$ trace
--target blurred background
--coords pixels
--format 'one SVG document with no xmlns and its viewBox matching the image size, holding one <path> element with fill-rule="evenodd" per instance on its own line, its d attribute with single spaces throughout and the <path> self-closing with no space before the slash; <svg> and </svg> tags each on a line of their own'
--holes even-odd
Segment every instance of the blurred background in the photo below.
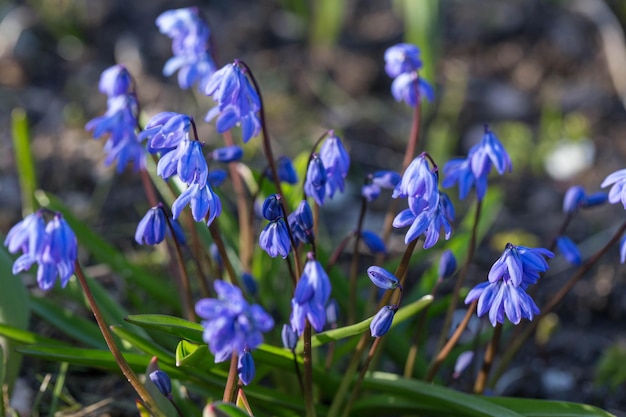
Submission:
<svg viewBox="0 0 626 417">
<path fill-rule="evenodd" d="M 451 156 L 463 156 L 481 137 L 483 123 L 489 123 L 513 157 L 514 173 L 494 180 L 503 187 L 504 203 L 492 232 L 481 245 L 470 281 L 479 282 L 508 240 L 531 246 L 547 246 L 562 221 L 561 205 L 564 191 L 575 183 L 594 193 L 608 173 L 626 167 L 626 46 L 624 38 L 626 3 L 621 0 L 444 0 L 440 1 L 384 0 L 183 1 L 7 0 L 0 2 L 0 228 L 4 233 L 20 216 L 19 188 L 11 142 L 12 117 L 16 108 L 24 109 L 30 128 L 40 187 L 57 195 L 108 240 L 132 252 L 130 234 L 146 207 L 139 180 L 130 169 L 120 176 L 103 165 L 102 141 L 93 140 L 84 130 L 85 122 L 105 112 L 106 100 L 97 87 L 101 71 L 116 63 L 124 63 L 135 77 L 144 120 L 161 111 L 187 112 L 199 121 L 200 135 L 208 142 L 220 140 L 212 125 L 202 122 L 213 101 L 194 90 L 181 92 L 174 77 L 165 78 L 160 71 L 171 54 L 171 40 L 160 34 L 153 21 L 161 12 L 174 7 L 198 6 L 210 24 L 219 66 L 238 58 L 248 62 L 260 82 L 277 154 L 296 156 L 328 128 L 338 131 L 352 152 L 351 185 L 343 199 L 326 207 L 329 228 L 351 227 L 354 221 L 344 204 L 357 204 L 363 176 L 372 170 L 400 167 L 413 113 L 405 104 L 393 102 L 383 60 L 385 48 L 402 41 L 420 46 L 424 65 L 422 76 L 435 86 L 436 101 L 425 107 L 420 149 L 427 149 L 441 167 Z M 589 402 L 615 411 L 626 410 L 626 329 L 626 279 L 616 248 L 574 290 L 551 319 L 556 332 L 527 349 L 502 382 L 501 393 Z M 582 212 L 571 225 L 569 236 L 578 243 L 585 259 L 599 248 L 625 216 L 621 207 L 611 206 Z M 573 270 L 558 256 L 545 283 L 546 295 L 559 288 Z M 246 147 L 246 159 L 257 169 L 263 168 L 260 140 Z M 371 229 L 379 228 L 387 200 L 381 201 L 368 219 Z M 33 387 L 40 369 L 24 369 L 23 374 Z M 468 201 L 456 205 L 460 217 L 469 209 Z M 393 237 L 401 248 L 402 235 Z"/>
</svg>

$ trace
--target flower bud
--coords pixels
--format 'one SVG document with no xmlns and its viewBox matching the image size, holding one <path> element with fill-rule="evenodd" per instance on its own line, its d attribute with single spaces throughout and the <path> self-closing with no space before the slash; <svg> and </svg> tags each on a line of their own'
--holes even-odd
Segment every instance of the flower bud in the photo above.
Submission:
<svg viewBox="0 0 626 417">
<path fill-rule="evenodd" d="M 284 323 L 281 333 L 282 343 L 285 348 L 293 351 L 296 346 L 298 341 L 298 337 L 290 325 Z"/>
<path fill-rule="evenodd" d="M 263 216 L 266 220 L 273 221 L 277 220 L 283 216 L 282 208 L 280 202 L 278 194 L 272 194 L 265 200 L 263 205 L 262 212 Z"/>
<path fill-rule="evenodd" d="M 607 202 L 608 196 L 609 195 L 605 192 L 598 192 L 587 196 L 582 204 L 582 207 L 587 208 L 596 206 L 601 205 Z"/>
<path fill-rule="evenodd" d="M 384 306 L 375 316 L 370 324 L 370 328 L 372 337 L 381 337 L 387 333 L 392 323 L 396 310 L 396 308 L 391 306 Z"/>
<path fill-rule="evenodd" d="M 369 277 L 372 282 L 378 287 L 385 290 L 398 288 L 399 282 L 398 278 L 391 273 L 384 269 L 378 266 L 370 266 L 367 271 Z"/>
<path fill-rule="evenodd" d="M 277 171 L 280 181 L 283 182 L 294 185 L 297 184 L 298 180 L 297 174 L 291 160 L 285 156 L 281 156 L 277 162 Z M 268 176 L 271 179 L 273 179 L 271 171 Z"/>
<path fill-rule="evenodd" d="M 239 377 L 243 384 L 247 385 L 251 382 L 255 375 L 255 364 L 250 351 L 246 350 L 243 354 L 239 356 L 238 365 L 238 371 Z"/>
<path fill-rule="evenodd" d="M 225 163 L 227 163 L 241 160 L 243 156 L 243 149 L 237 145 L 228 146 L 217 148 L 211 154 L 213 159 Z"/>
<path fill-rule="evenodd" d="M 445 279 L 450 277 L 455 271 L 457 267 L 456 260 L 452 251 L 447 250 L 442 253 L 440 260 L 438 272 L 440 279 Z"/>
<path fill-rule="evenodd" d="M 372 253 L 386 253 L 386 247 L 384 242 L 378 235 L 373 232 L 369 230 L 361 230 L 361 238 L 363 242 L 368 248 Z"/>
<path fill-rule="evenodd" d="M 149 378 L 163 395 L 169 398 L 171 397 L 171 393 L 172 387 L 170 378 L 167 373 L 161 370 L 155 370 L 149 374 Z"/>
<path fill-rule="evenodd" d="M 563 204 L 563 212 L 567 214 L 576 212 L 580 206 L 584 203 L 586 197 L 584 189 L 580 186 L 571 186 L 567 191 L 564 197 Z"/>
</svg>

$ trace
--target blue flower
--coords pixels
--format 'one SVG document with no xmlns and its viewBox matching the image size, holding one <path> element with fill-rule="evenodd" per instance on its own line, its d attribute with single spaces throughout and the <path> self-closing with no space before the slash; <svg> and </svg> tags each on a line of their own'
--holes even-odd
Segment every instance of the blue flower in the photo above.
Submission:
<svg viewBox="0 0 626 417">
<path fill-rule="evenodd" d="M 207 182 L 213 187 L 218 187 L 224 182 L 227 177 L 227 172 L 221 169 L 215 169 L 210 171 L 207 178 Z"/>
<path fill-rule="evenodd" d="M 457 267 L 456 259 L 452 251 L 446 250 L 442 253 L 439 264 L 438 274 L 441 279 L 449 278 L 455 271 Z"/>
<path fill-rule="evenodd" d="M 512 323 L 517 324 L 524 318 L 530 320 L 540 312 L 533 300 L 526 292 L 527 287 L 537 281 L 540 273 L 545 272 L 549 267 L 544 257 L 552 257 L 554 253 L 542 248 L 530 248 L 522 246 L 516 246 L 508 243 L 502 255 L 493 265 L 488 276 L 488 281 L 477 285 L 469 292 L 465 300 L 466 305 L 478 299 L 477 312 L 479 317 L 488 313 L 490 321 L 494 327 L 497 323 L 503 323 L 505 315 Z"/>
<path fill-rule="evenodd" d="M 187 184 L 195 183 L 202 187 L 206 184 L 208 175 L 208 166 L 205 158 L 202 152 L 202 144 L 196 140 L 183 140 L 178 146 L 177 151 L 166 154 L 159 162 L 163 161 L 169 154 L 177 154 L 177 166 L 176 170 L 181 180 Z"/>
<path fill-rule="evenodd" d="M 325 167 L 323 163 L 317 154 L 313 154 L 308 166 L 304 186 L 304 191 L 307 196 L 312 197 L 319 206 L 323 206 L 326 195 L 326 184 L 328 180 Z"/>
<path fill-rule="evenodd" d="M 281 337 L 283 345 L 285 348 L 293 351 L 297 347 L 298 337 L 292 328 L 291 325 L 284 324 L 281 333 Z"/>
<path fill-rule="evenodd" d="M 384 306 L 379 311 L 374 317 L 370 325 L 371 337 L 382 337 L 387 333 L 391 326 L 397 307 L 393 306 Z"/>
<path fill-rule="evenodd" d="M 289 158 L 285 156 L 281 156 L 277 161 L 277 168 L 278 176 L 281 182 L 286 182 L 286 183 L 294 185 L 298 183 L 298 179 L 297 174 L 292 162 Z M 270 168 L 265 171 L 268 179 L 273 180 L 273 175 Z"/>
<path fill-rule="evenodd" d="M 380 194 L 382 188 L 389 189 L 393 189 L 397 186 L 401 179 L 401 175 L 394 171 L 382 170 L 368 175 L 365 185 L 362 188 L 361 195 L 369 202 L 376 200 Z"/>
<path fill-rule="evenodd" d="M 422 62 L 420 58 L 420 51 L 418 47 L 414 45 L 405 43 L 401 43 L 388 48 L 384 55 L 385 65 L 385 69 L 388 75 L 393 78 L 397 77 L 402 74 L 418 71 L 422 66 Z"/>
<path fill-rule="evenodd" d="M 168 398 L 171 398 L 171 394 L 172 388 L 171 380 L 168 374 L 159 369 L 154 371 L 149 374 L 149 378 L 152 382 L 162 394 Z"/>
<path fill-rule="evenodd" d="M 136 98 L 133 94 L 127 94 L 110 97 L 107 102 L 108 107 L 105 115 L 90 120 L 85 126 L 86 131 L 93 131 L 93 137 L 97 139 L 106 134 L 110 136 L 103 150 L 108 154 L 104 162 L 107 167 L 117 160 L 117 172 L 121 173 L 128 163 L 131 162 L 136 170 L 144 168 L 146 163 L 145 150 L 136 132 L 137 125 L 138 104 Z"/>
<path fill-rule="evenodd" d="M 606 203 L 608 198 L 608 194 L 605 192 L 597 192 L 586 196 L 585 200 L 583 203 L 582 207 L 587 208 L 598 206 L 598 205 L 602 205 Z"/>
<path fill-rule="evenodd" d="M 141 142 L 148 137 L 148 149 L 152 154 L 157 152 L 166 153 L 177 148 L 183 139 L 189 139 L 189 133 L 192 121 L 191 117 L 185 114 L 181 114 L 172 112 L 162 112 L 152 117 L 149 121 L 145 128 L 139 135 Z"/>
<path fill-rule="evenodd" d="M 392 94 L 397 102 L 403 101 L 411 107 L 415 107 L 420 100 L 424 97 L 431 103 L 434 99 L 434 91 L 431 85 L 421 78 L 416 72 L 412 73 L 404 73 L 395 78 L 391 87 Z"/>
<path fill-rule="evenodd" d="M 251 354 L 249 350 L 245 350 L 243 354 L 239 356 L 238 361 L 238 375 L 241 381 L 244 385 L 248 385 L 251 382 L 255 375 L 255 366 L 254 361 Z"/>
<path fill-rule="evenodd" d="M 374 285 L 384 290 L 395 289 L 400 285 L 398 278 L 394 275 L 385 269 L 381 267 L 377 266 L 370 266 L 367 270 L 368 276 Z"/>
<path fill-rule="evenodd" d="M 217 116 L 216 128 L 218 132 L 223 133 L 238 125 L 242 127 L 242 139 L 245 144 L 253 137 L 258 135 L 261 129 L 261 123 L 257 114 L 260 110 L 260 97 L 236 62 L 225 66 L 212 75 L 204 91 L 206 95 L 211 96 L 218 105 L 207 113 L 206 119 L 207 123 Z"/>
<path fill-rule="evenodd" d="M 566 236 L 559 236 L 556 241 L 557 247 L 566 260 L 572 264 L 577 266 L 581 264 L 582 261 L 580 252 L 578 248 L 574 242 L 570 238 Z"/>
<path fill-rule="evenodd" d="M 172 206 L 173 219 L 177 219 L 180 215 L 185 206 L 190 205 L 193 218 L 197 222 L 202 221 L 208 214 L 207 225 L 210 225 L 216 217 L 220 215 L 222 210 L 221 201 L 218 195 L 214 193 L 211 187 L 208 183 L 203 186 L 194 182 L 175 200 Z"/>
<path fill-rule="evenodd" d="M 623 265 L 626 261 L 626 237 L 623 237 L 620 242 L 620 260 Z"/>
<path fill-rule="evenodd" d="M 322 331 L 326 322 L 326 313 L 325 306 L 329 299 L 331 290 L 331 285 L 328 276 L 319 262 L 310 258 L 305 265 L 302 275 L 296 286 L 294 296 L 292 300 L 291 326 L 299 337 L 304 331 L 306 318 L 310 322 L 312 327 L 318 332 Z"/>
<path fill-rule="evenodd" d="M 22 271 L 27 270 L 36 262 L 42 253 L 46 238 L 45 222 L 40 210 L 27 216 L 11 228 L 5 239 L 4 244 L 8 249 L 10 253 L 15 253 L 20 249 L 23 254 L 13 263 L 13 275 Z"/>
<path fill-rule="evenodd" d="M 258 286 L 256 281 L 253 275 L 248 272 L 243 272 L 241 276 L 243 285 L 246 292 L 251 296 L 256 296 L 258 292 Z"/>
<path fill-rule="evenodd" d="M 611 185 L 611 188 L 608 195 L 608 200 L 610 204 L 622 203 L 626 210 L 626 169 L 622 169 L 614 172 L 606 177 L 602 183 L 600 187 L 604 188 Z"/>
<path fill-rule="evenodd" d="M 283 216 L 282 206 L 280 202 L 280 196 L 277 194 L 273 194 L 266 198 L 263 204 L 262 211 L 263 216 L 266 220 L 273 221 L 277 220 L 285 216 Z"/>
<path fill-rule="evenodd" d="M 167 227 L 167 220 L 164 211 L 159 205 L 150 209 L 138 224 L 135 235 L 135 239 L 138 244 L 156 245 L 164 240 Z"/>
<path fill-rule="evenodd" d="M 400 181 L 395 188 L 392 195 L 393 198 L 418 197 L 428 202 L 432 205 L 437 202 L 438 194 L 437 186 L 438 180 L 437 175 L 430 167 L 425 153 L 422 153 L 411 162 L 405 171 Z"/>
<path fill-rule="evenodd" d="M 288 217 L 288 224 L 292 233 L 296 239 L 303 243 L 312 243 L 314 238 L 313 225 L 313 215 L 310 206 L 306 200 L 302 200 L 299 205 Z"/>
<path fill-rule="evenodd" d="M 74 272 L 74 265 L 77 258 L 77 240 L 73 231 L 61 215 L 57 213 L 48 223 L 45 230 L 46 234 L 45 239 L 45 243 L 41 253 L 38 257 L 39 266 L 37 274 L 38 285 L 42 290 L 47 291 L 53 287 L 58 275 L 62 288 L 66 286 Z"/>
<path fill-rule="evenodd" d="M 113 97 L 130 93 L 130 88 L 132 84 L 132 79 L 129 72 L 124 65 L 115 65 L 102 72 L 99 83 L 99 90 L 104 94 L 110 97 Z"/>
<path fill-rule="evenodd" d="M 199 317 L 203 319 L 202 324 L 204 328 L 203 339 L 208 345 L 211 352 L 215 357 L 215 363 L 222 362 L 229 358 L 233 352 L 243 355 L 246 351 L 254 349 L 263 342 L 263 333 L 270 331 L 274 325 L 272 317 L 264 311 L 260 305 L 249 305 L 238 288 L 221 280 L 215 280 L 214 287 L 217 294 L 217 299 L 204 298 L 196 303 L 195 310 Z"/>
<path fill-rule="evenodd" d="M 185 8 L 166 11 L 157 17 L 156 22 L 160 32 L 172 38 L 172 49 L 174 56 L 167 61 L 163 69 L 163 75 L 169 76 L 178 71 L 178 82 L 181 88 L 186 89 L 198 81 L 200 91 L 204 90 L 211 76 L 215 71 L 216 67 L 209 53 L 209 40 L 210 32 L 208 26 L 200 16 L 197 8 Z"/>
<path fill-rule="evenodd" d="M 451 187 L 458 182 L 459 188 L 459 197 L 461 200 L 466 197 L 473 186 L 475 186 L 478 200 L 482 200 L 486 194 L 487 188 L 487 175 L 483 175 L 479 177 L 475 177 L 470 166 L 470 160 L 467 158 L 461 158 L 448 161 L 443 167 L 444 178 L 441 185 L 445 188 Z"/>
<path fill-rule="evenodd" d="M 213 159 L 224 163 L 228 163 L 241 160 L 243 156 L 243 149 L 237 145 L 228 146 L 217 148 L 211 153 Z"/>
<path fill-rule="evenodd" d="M 326 196 L 332 199 L 336 190 L 344 191 L 344 180 L 347 175 L 350 163 L 350 158 L 340 139 L 331 131 L 329 136 L 324 142 L 321 147 L 319 157 L 326 171 L 327 178 L 326 187 Z"/>
<path fill-rule="evenodd" d="M 571 186 L 566 192 L 563 201 L 563 212 L 567 214 L 576 212 L 583 204 L 586 198 L 586 194 L 584 189 L 580 186 Z"/>
<path fill-rule="evenodd" d="M 505 149 L 496 136 L 494 132 L 489 129 L 485 124 L 483 137 L 480 143 L 471 148 L 468 156 L 473 174 L 477 178 L 489 173 L 492 163 L 501 176 L 504 172 L 512 170 L 512 164 L 509 156 Z"/>
<path fill-rule="evenodd" d="M 405 237 L 405 243 L 408 243 L 425 233 L 424 250 L 432 247 L 438 240 L 440 236 L 440 229 L 443 228 L 445 232 L 445 240 L 449 239 L 452 231 L 450 222 L 454 220 L 454 209 L 449 199 L 445 193 L 439 193 L 438 198 L 433 205 L 421 198 L 415 197 L 409 197 L 409 208 L 404 210 L 397 215 L 393 222 L 394 228 L 400 228 L 411 225 Z"/>
<path fill-rule="evenodd" d="M 291 249 L 291 244 L 288 231 L 285 222 L 281 217 L 278 220 L 270 222 L 260 233 L 259 242 L 260 247 L 268 253 L 271 257 L 275 257 L 279 255 L 284 258 L 288 256 Z"/>
<path fill-rule="evenodd" d="M 386 253 L 386 246 L 383 240 L 377 234 L 372 231 L 368 230 L 361 230 L 361 238 L 363 242 L 368 248 L 372 253 Z"/>
</svg>

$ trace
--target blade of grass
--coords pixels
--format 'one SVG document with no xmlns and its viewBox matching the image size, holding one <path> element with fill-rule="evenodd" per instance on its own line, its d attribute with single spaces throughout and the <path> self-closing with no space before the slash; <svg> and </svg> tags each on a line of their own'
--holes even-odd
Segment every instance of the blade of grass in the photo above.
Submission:
<svg viewBox="0 0 626 417">
<path fill-rule="evenodd" d="M 20 186 L 22 205 L 22 211 L 24 216 L 33 212 L 36 207 L 36 202 L 34 197 L 34 193 L 37 188 L 37 182 L 32 153 L 30 145 L 30 135 L 27 117 L 23 108 L 15 108 L 11 113 L 12 131 L 12 135 L 15 158 Z"/>
</svg>

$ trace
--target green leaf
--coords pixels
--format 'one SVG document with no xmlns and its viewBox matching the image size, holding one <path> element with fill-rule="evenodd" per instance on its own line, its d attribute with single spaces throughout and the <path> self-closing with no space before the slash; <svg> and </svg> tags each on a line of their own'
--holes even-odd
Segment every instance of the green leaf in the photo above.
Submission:
<svg viewBox="0 0 626 417">
<path fill-rule="evenodd" d="M 156 356 L 159 360 L 174 364 L 174 356 L 167 350 L 148 338 L 138 335 L 137 333 L 122 326 L 111 326 L 111 330 L 115 334 L 135 348 L 136 348 L 151 356 Z"/>
<path fill-rule="evenodd" d="M 214 364 L 214 357 L 210 353 L 206 344 L 196 344 L 185 340 L 181 340 L 176 349 L 175 360 L 176 358 L 176 366 L 182 366 L 206 369 L 206 366 L 210 364 Z"/>
<path fill-rule="evenodd" d="M 542 400 L 521 398 L 501 397 L 483 397 L 487 401 L 502 406 L 517 412 L 526 417 L 612 417 L 616 417 L 613 414 L 590 405 L 561 401 Z"/>
<path fill-rule="evenodd" d="M 126 321 L 147 329 L 152 329 L 167 333 L 176 337 L 198 343 L 203 343 L 202 335 L 203 331 L 203 327 L 199 324 L 177 317 L 165 315 L 151 314 L 144 314 L 142 315 L 131 315 L 126 317 Z"/>
<path fill-rule="evenodd" d="M 71 346 L 55 339 L 45 337 L 38 334 L 11 326 L 0 324 L 0 335 L 4 336 L 20 344 L 35 345 L 37 344 L 42 345 Z"/>
<path fill-rule="evenodd" d="M 169 306 L 175 305 L 177 298 L 171 295 L 176 294 L 176 290 L 172 282 L 164 277 L 155 277 L 153 273 L 147 271 L 129 262 L 124 255 L 107 242 L 102 239 L 99 234 L 91 229 L 75 217 L 67 207 L 56 197 L 38 190 L 35 195 L 39 204 L 52 210 L 61 212 L 72 229 L 75 233 L 80 244 L 90 252 L 97 261 L 107 264 L 117 273 L 128 280 L 138 285 L 157 301 Z"/>
<path fill-rule="evenodd" d="M 32 153 L 30 145 L 30 135 L 27 117 L 23 108 L 14 108 L 11 114 L 12 124 L 12 132 L 13 144 L 22 200 L 22 212 L 25 215 L 35 212 L 36 205 L 34 197 L 34 193 L 37 188 L 37 182 Z"/>
</svg>

